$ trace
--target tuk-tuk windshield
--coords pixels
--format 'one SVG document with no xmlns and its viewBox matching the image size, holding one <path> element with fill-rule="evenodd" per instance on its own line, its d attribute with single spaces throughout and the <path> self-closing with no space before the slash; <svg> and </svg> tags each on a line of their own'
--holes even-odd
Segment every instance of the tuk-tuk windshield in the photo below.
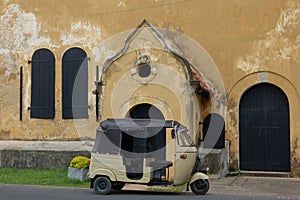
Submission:
<svg viewBox="0 0 300 200">
<path fill-rule="evenodd" d="M 188 132 L 187 128 L 183 126 L 179 126 L 177 130 L 177 137 L 178 143 L 180 146 L 187 147 L 195 146 L 195 145 L 192 140 L 188 134 Z"/>
</svg>

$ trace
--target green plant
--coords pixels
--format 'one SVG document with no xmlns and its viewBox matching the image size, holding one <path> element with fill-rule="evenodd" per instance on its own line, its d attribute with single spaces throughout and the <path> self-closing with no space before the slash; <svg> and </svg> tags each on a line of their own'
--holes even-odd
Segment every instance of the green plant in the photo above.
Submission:
<svg viewBox="0 0 300 200">
<path fill-rule="evenodd" d="M 82 156 L 77 156 L 73 158 L 70 163 L 70 167 L 77 168 L 88 168 L 89 166 L 89 158 Z"/>
</svg>

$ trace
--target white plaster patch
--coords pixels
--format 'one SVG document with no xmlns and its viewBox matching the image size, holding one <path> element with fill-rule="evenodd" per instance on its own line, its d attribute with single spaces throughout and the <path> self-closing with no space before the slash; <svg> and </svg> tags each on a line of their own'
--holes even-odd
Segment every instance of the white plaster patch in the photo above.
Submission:
<svg viewBox="0 0 300 200">
<path fill-rule="evenodd" d="M 259 73 L 258 74 L 258 80 L 260 83 L 264 82 L 268 82 L 268 72 L 261 72 Z"/>
<path fill-rule="evenodd" d="M 25 90 L 26 92 L 24 92 L 24 106 L 26 110 L 28 107 L 30 107 L 30 103 L 31 93 L 27 92 L 29 91 L 30 91 L 31 82 L 31 78 L 29 77 L 27 77 L 25 81 L 26 85 L 25 83 Z"/>
<path fill-rule="evenodd" d="M 126 7 L 126 0 L 120 0 L 118 6 L 121 7 L 119 6 Z"/>
<path fill-rule="evenodd" d="M 265 39 L 254 42 L 251 50 L 248 55 L 241 57 L 237 58 L 235 62 L 235 66 L 239 69 L 245 72 L 250 73 L 255 72 L 270 66 L 276 66 L 280 67 L 285 65 L 284 62 L 289 62 L 292 57 L 297 54 L 296 52 L 300 50 L 300 34 L 298 30 L 300 23 L 300 7 L 295 7 L 282 10 L 276 26 L 275 28 L 268 32 Z M 293 33 L 297 35 L 295 40 L 289 38 L 285 33 Z M 287 5 L 292 5 L 292 0 L 287 1 Z"/>
<path fill-rule="evenodd" d="M 100 44 L 101 38 L 101 29 L 98 27 L 93 25 L 88 22 L 82 22 L 78 21 L 80 22 L 72 23 L 69 31 L 63 31 L 60 36 L 63 45 L 74 45 L 78 43 L 82 44 L 85 47 L 92 49 L 92 47 L 98 44 Z"/>
<path fill-rule="evenodd" d="M 101 48 L 97 47 L 93 48 L 92 51 L 92 56 L 95 62 L 102 66 L 105 60 L 106 60 L 110 58 L 116 54 L 116 51 L 104 48 L 106 47 L 104 46 L 99 47 Z"/>
<path fill-rule="evenodd" d="M 257 70 L 261 65 L 261 63 L 259 59 L 257 57 L 253 56 L 252 57 L 248 57 L 248 59 L 245 59 L 241 57 L 240 56 L 236 62 L 236 64 L 237 68 L 238 68 L 245 72 L 250 72 L 250 73 Z"/>
<path fill-rule="evenodd" d="M 4 5 L 5 4 L 7 4 L 11 1 L 9 0 L 3 0 Z"/>
<path fill-rule="evenodd" d="M 51 47 L 56 47 L 56 45 L 53 45 L 50 38 L 39 35 L 41 27 L 33 13 L 26 13 L 21 10 L 19 4 L 11 4 L 4 9 L 4 14 L 0 16 L 0 41 L 1 45 L 0 50 L 0 54 L 3 58 L 2 66 L 4 66 L 9 70 L 8 72 L 14 71 L 18 69 L 19 65 L 21 65 L 24 63 L 20 63 L 20 59 L 16 59 L 22 57 L 27 60 L 28 58 L 32 56 L 32 49 L 43 45 Z"/>
<path fill-rule="evenodd" d="M 279 32 L 285 32 L 287 27 L 292 25 L 293 26 L 300 24 L 299 23 L 299 16 L 300 10 L 298 9 L 290 9 L 283 11 L 280 16 L 280 18 L 276 27 L 276 30 Z"/>
<path fill-rule="evenodd" d="M 0 67 L 6 70 L 2 77 L 2 78 L 7 79 L 11 73 L 18 73 L 19 69 L 19 66 L 26 64 L 27 59 L 31 58 L 34 51 L 37 47 L 45 46 L 51 48 L 57 48 L 57 45 L 52 43 L 50 38 L 47 36 L 41 36 L 40 33 L 41 29 L 41 25 L 38 21 L 36 17 L 33 13 L 27 13 L 23 11 L 18 4 L 9 4 L 3 11 L 3 13 L 0 17 L 0 56 L 2 63 L 0 63 Z M 25 76 L 25 81 L 24 104 L 25 108 L 29 107 L 30 97 L 29 93 L 30 89 L 31 83 L 30 77 Z"/>
</svg>

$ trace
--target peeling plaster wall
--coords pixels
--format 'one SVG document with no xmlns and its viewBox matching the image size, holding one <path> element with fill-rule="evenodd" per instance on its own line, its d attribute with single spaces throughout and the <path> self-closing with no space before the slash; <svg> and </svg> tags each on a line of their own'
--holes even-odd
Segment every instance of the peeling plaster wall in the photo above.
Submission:
<svg viewBox="0 0 300 200">
<path fill-rule="evenodd" d="M 91 49 L 96 48 L 95 45 L 101 41 L 101 30 L 99 27 L 91 25 L 90 23 L 84 22 L 79 22 L 81 21 L 74 23 L 71 24 L 70 30 L 61 32 L 60 39 L 62 41 L 62 45 L 73 45 L 77 43 L 79 43 L 83 45 L 83 47 Z M 91 33 L 93 34 L 93 37 L 90 37 Z"/>
<path fill-rule="evenodd" d="M 274 28 L 265 34 L 265 38 L 261 40 L 255 41 L 253 43 L 250 50 L 251 50 L 247 55 L 239 57 L 235 63 L 236 67 L 244 72 L 249 73 L 257 72 L 262 70 L 279 71 L 283 74 L 290 75 L 291 68 L 287 67 L 292 62 L 299 62 L 300 40 L 300 28 L 299 24 L 300 20 L 300 10 L 299 5 L 295 5 L 290 2 L 296 3 L 296 1 L 289 1 L 288 7 L 282 10 L 279 17 L 278 21 Z"/>
<path fill-rule="evenodd" d="M 49 37 L 40 36 L 40 25 L 38 23 L 34 14 L 21 11 L 19 5 L 13 3 L 3 10 L 4 12 L 0 17 L 1 27 L 0 25 L 1 39 L 0 56 L 2 57 L 1 61 L 1 74 L 7 77 L 9 77 L 12 73 L 16 73 L 20 64 L 21 64 L 21 58 L 26 59 L 31 55 L 31 51 L 34 46 L 46 45 L 53 48 Z"/>
<path fill-rule="evenodd" d="M 52 30 L 42 29 L 42 22 L 38 20 L 35 14 L 31 12 L 25 12 L 22 8 L 22 4 L 9 4 L 1 10 L 3 11 L 0 17 L 0 31 L 1 35 L 0 40 L 1 44 L 0 51 L 0 94 L 1 98 L 0 103 L 1 106 L 0 111 L 1 120 L 0 135 L 0 139 L 37 140 L 77 140 L 81 138 L 93 138 L 96 125 L 95 120 L 95 97 L 91 94 L 94 88 L 93 81 L 89 82 L 89 104 L 91 108 L 89 111 L 90 119 L 82 123 L 85 125 L 80 125 L 80 120 L 75 121 L 71 120 L 61 120 L 61 99 L 56 98 L 55 111 L 56 115 L 54 120 L 48 120 L 30 119 L 27 107 L 30 107 L 31 81 L 31 67 L 26 62 L 30 60 L 35 50 L 42 48 L 49 48 L 55 55 L 56 66 L 55 70 L 56 76 L 56 90 L 55 97 L 61 97 L 61 59 L 63 54 L 68 48 L 76 46 L 80 47 L 92 56 L 97 48 L 96 44 L 101 41 L 101 30 L 99 26 L 92 25 L 91 23 L 78 21 L 72 23 L 64 29 L 54 29 Z M 23 122 L 19 121 L 19 66 L 23 66 L 24 73 L 23 88 Z M 95 67 L 89 67 L 89 76 L 92 81 L 95 76 Z M 88 65 L 93 66 L 93 59 Z M 88 35 L 92 37 L 85 37 Z"/>
<path fill-rule="evenodd" d="M 107 48 L 100 44 L 114 35 L 135 28 L 146 17 L 153 25 L 178 31 L 192 38 L 204 47 L 215 62 L 222 77 L 228 99 L 227 103 L 226 134 L 227 139 L 231 141 L 231 167 L 238 170 L 238 107 L 241 96 L 246 89 L 259 82 L 257 72 L 267 72 L 271 74 L 267 80 L 272 81 L 282 88 L 289 98 L 291 114 L 291 140 L 292 168 L 293 174 L 300 175 L 300 127 L 296 124 L 300 121 L 299 108 L 299 97 L 300 81 L 299 77 L 300 53 L 300 28 L 299 24 L 300 12 L 299 0 L 269 0 L 262 1 L 258 0 L 229 0 L 225 1 L 213 0 L 149 0 L 145 1 L 133 0 L 120 0 L 104 1 L 90 0 L 64 1 L 54 0 L 50 1 L 30 0 L 26 1 L 18 0 L 1 0 L 0 5 L 0 139 L 39 140 L 72 140 L 84 137 L 94 137 L 94 130 L 98 124 L 95 120 L 95 99 L 91 92 L 94 88 L 95 72 L 95 66 L 115 54 L 119 48 Z M 89 62 L 89 119 L 76 121 L 70 120 L 63 120 L 61 116 L 61 64 L 63 53 L 71 47 L 79 47 L 86 51 L 87 55 L 91 58 Z M 32 56 L 35 50 L 40 48 L 48 48 L 54 53 L 56 62 L 55 73 L 56 90 L 55 95 L 55 119 L 51 120 L 30 119 L 29 112 L 26 108 L 30 106 L 31 91 L 31 69 L 27 62 Z M 24 68 L 23 103 L 23 121 L 19 121 L 19 66 Z M 202 63 L 202 68 L 209 71 L 206 63 Z M 121 47 L 125 38 L 120 38 Z M 247 84 L 243 86 L 245 79 Z"/>
<path fill-rule="evenodd" d="M 299 93 L 300 85 L 299 78 L 300 32 L 300 1 L 296 0 L 288 0 L 280 11 L 276 22 L 271 29 L 262 35 L 261 39 L 255 40 L 249 43 L 249 47 L 248 51 L 235 59 L 233 65 L 233 76 L 232 85 L 228 91 L 227 116 L 227 139 L 231 141 L 230 154 L 231 170 L 239 170 L 239 151 L 238 147 L 239 143 L 238 117 L 240 99 L 244 92 L 252 86 L 261 82 L 268 82 L 276 85 L 282 89 L 288 97 L 290 109 L 290 132 L 291 166 L 292 176 L 300 176 L 300 159 L 299 136 L 300 127 L 298 123 L 300 119 L 299 110 Z"/>
</svg>

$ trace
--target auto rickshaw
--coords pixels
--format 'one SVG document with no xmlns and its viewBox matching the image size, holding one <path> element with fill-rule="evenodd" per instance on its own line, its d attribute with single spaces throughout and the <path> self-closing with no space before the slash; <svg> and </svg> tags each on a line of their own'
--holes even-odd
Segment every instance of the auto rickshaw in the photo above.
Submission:
<svg viewBox="0 0 300 200">
<path fill-rule="evenodd" d="M 187 184 L 186 190 L 191 189 L 194 194 L 199 195 L 205 195 L 209 189 L 209 183 L 207 173 L 207 169 L 199 170 L 198 168 L 199 160 L 197 154 L 197 149 L 188 134 L 187 128 L 174 120 L 134 119 L 126 118 L 124 119 L 109 119 L 102 121 L 97 129 L 95 144 L 91 153 L 91 157 L 88 175 L 91 181 L 91 188 L 93 188 L 96 194 L 108 194 L 113 190 L 121 190 L 126 183 L 135 184 L 142 184 L 150 186 L 177 186 Z"/>
</svg>

